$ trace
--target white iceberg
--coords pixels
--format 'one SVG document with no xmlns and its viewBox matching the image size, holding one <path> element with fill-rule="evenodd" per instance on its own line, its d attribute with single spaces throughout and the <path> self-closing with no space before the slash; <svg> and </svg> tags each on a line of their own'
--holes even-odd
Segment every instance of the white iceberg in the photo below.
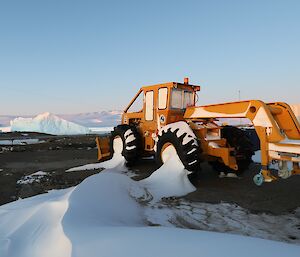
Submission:
<svg viewBox="0 0 300 257">
<path fill-rule="evenodd" d="M 16 118 L 10 122 L 11 127 L 11 131 L 34 132 L 46 133 L 56 135 L 70 135 L 83 134 L 87 134 L 91 132 L 88 128 L 63 119 L 53 114 L 46 112 L 47 113 L 40 114 L 33 118 L 21 118 L 23 117 Z"/>
</svg>

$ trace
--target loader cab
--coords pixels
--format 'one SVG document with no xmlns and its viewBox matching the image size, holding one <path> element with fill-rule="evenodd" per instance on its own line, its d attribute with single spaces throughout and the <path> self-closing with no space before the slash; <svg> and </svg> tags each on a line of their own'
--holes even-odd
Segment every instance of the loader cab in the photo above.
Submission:
<svg viewBox="0 0 300 257">
<path fill-rule="evenodd" d="M 122 118 L 122 124 L 131 124 L 137 127 L 143 139 L 145 150 L 150 152 L 153 151 L 154 143 L 154 138 L 159 128 L 173 122 L 184 120 L 183 116 L 186 108 L 190 106 L 194 106 L 196 101 L 196 91 L 200 90 L 199 86 L 188 85 L 188 80 L 185 80 L 185 83 L 181 83 L 173 82 L 143 87 L 141 88 L 124 111 Z"/>
</svg>

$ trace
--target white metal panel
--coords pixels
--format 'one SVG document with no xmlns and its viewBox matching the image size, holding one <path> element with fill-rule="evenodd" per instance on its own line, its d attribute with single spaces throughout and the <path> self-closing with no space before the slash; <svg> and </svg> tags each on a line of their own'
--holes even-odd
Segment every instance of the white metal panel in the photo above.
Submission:
<svg viewBox="0 0 300 257">
<path fill-rule="evenodd" d="M 269 143 L 269 151 L 273 151 L 282 152 L 291 153 L 300 154 L 300 145 L 294 144 L 282 144 L 278 143 L 278 144 L 273 143 Z"/>
</svg>

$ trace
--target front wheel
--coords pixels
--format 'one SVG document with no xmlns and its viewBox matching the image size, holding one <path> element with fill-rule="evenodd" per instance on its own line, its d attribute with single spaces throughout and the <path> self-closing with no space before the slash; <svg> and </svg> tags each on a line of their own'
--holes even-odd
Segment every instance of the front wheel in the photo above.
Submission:
<svg viewBox="0 0 300 257">
<path fill-rule="evenodd" d="M 132 126 L 123 124 L 125 125 L 119 125 L 112 130 L 110 146 L 111 147 L 110 151 L 112 155 L 115 153 L 120 154 L 124 157 L 127 162 L 128 165 L 132 165 L 135 161 L 139 159 L 141 147 L 140 146 L 140 141 L 139 139 L 140 137 L 138 133 L 136 128 Z"/>
<path fill-rule="evenodd" d="M 158 140 L 156 146 L 156 160 L 159 166 L 168 161 L 172 155 L 177 154 L 183 165 L 185 169 L 193 173 L 197 173 L 200 169 L 201 157 L 201 148 L 199 143 L 193 131 L 186 122 L 180 121 L 181 122 L 172 123 L 165 126 L 159 131 L 158 136 Z"/>
</svg>

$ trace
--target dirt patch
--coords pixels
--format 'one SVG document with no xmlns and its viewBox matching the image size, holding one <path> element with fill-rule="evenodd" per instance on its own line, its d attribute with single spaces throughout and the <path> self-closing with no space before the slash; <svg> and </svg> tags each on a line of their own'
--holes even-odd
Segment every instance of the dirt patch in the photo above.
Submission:
<svg viewBox="0 0 300 257">
<path fill-rule="evenodd" d="M 43 143 L 36 144 L 5 146 L 0 146 L 0 205 L 21 198 L 27 197 L 46 192 L 52 189 L 59 189 L 69 187 L 76 185 L 87 177 L 100 171 L 100 170 L 85 172 L 64 173 L 66 169 L 88 163 L 96 162 L 97 151 L 95 141 L 95 135 L 61 137 L 35 133 L 30 136 L 27 132 L 25 137 L 32 136 L 30 137 L 43 139 Z M 47 174 L 42 179 L 28 183 L 20 183 L 24 177 L 41 170 Z M 8 135 L 5 133 L 0 135 L 0 140 L 11 138 L 10 136 L 19 139 L 24 137 L 18 133 Z"/>
<path fill-rule="evenodd" d="M 198 179 L 193 182 L 197 189 L 197 190 L 184 197 L 186 200 L 194 202 L 217 203 L 225 202 L 234 203 L 249 210 L 254 213 L 261 212 L 276 214 L 277 215 L 291 212 L 300 206 L 300 176 L 293 176 L 285 180 L 281 179 L 271 183 L 264 183 L 260 188 L 253 183 L 253 176 L 260 171 L 260 164 L 252 163 L 249 168 L 239 178 L 219 178 L 218 173 L 211 168 L 211 166 L 206 163 L 202 163 L 202 170 Z M 139 172 L 137 176 L 133 178 L 139 180 L 148 176 L 157 168 L 154 160 L 144 160 L 133 167 L 136 173 Z"/>
<path fill-rule="evenodd" d="M 198 190 L 186 196 L 187 200 L 194 201 L 216 203 L 224 202 L 235 203 L 254 212 L 263 212 L 275 214 L 281 214 L 290 212 L 300 206 L 300 176 L 293 176 L 285 180 L 283 179 L 279 179 L 271 183 L 265 183 L 259 187 L 253 183 L 253 176 L 261 170 L 260 164 L 252 163 L 248 169 L 238 178 L 219 178 L 217 174 L 213 171 L 209 165 L 205 164 L 202 165 L 203 172 L 196 184 Z"/>
</svg>

